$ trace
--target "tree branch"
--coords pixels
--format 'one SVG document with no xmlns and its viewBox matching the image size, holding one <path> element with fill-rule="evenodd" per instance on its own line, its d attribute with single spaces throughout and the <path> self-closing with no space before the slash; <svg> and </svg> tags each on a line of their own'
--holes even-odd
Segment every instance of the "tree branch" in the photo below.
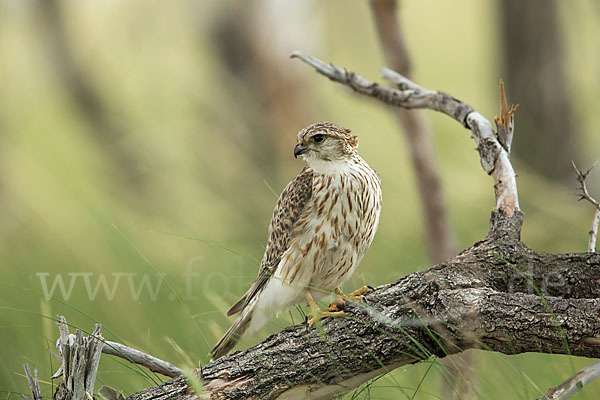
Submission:
<svg viewBox="0 0 600 400">
<path fill-rule="evenodd" d="M 584 368 L 576 374 L 568 379 L 560 385 L 551 389 L 542 397 L 538 400 L 563 400 L 568 398 L 579 392 L 589 383 L 600 376 L 600 361 L 597 361 Z"/>
<path fill-rule="evenodd" d="M 443 357 L 473 348 L 510 354 L 540 352 L 600 358 L 600 253 L 550 254 L 535 252 L 519 241 L 522 215 L 519 210 L 514 172 L 508 158 L 509 141 L 503 146 L 488 121 L 466 104 L 444 93 L 428 91 L 390 70 L 384 70 L 384 75 L 398 85 L 397 89 L 380 86 L 352 73 L 299 53 L 294 53 L 326 76 L 350 86 L 358 92 L 405 108 L 430 108 L 450 115 L 471 130 L 485 171 L 494 177 L 497 208 L 492 214 L 490 234 L 483 239 L 451 259 L 378 288 L 367 295 L 368 304 L 349 304 L 347 318 L 323 320 L 323 332 L 300 325 L 289 327 L 249 349 L 224 356 L 196 371 L 202 381 L 204 392 L 198 395 L 206 399 L 327 399 L 352 389 L 370 379 L 405 364 L 416 363 L 431 357 Z M 91 336 L 84 338 L 80 330 L 72 341 L 63 318 L 59 323 L 65 379 L 55 393 L 55 399 L 82 398 L 87 393 L 93 393 L 95 373 L 103 343 L 98 325 Z M 182 375 L 158 386 L 132 395 L 129 399 L 190 399 L 198 397 Z"/>
<path fill-rule="evenodd" d="M 587 189 L 586 181 L 589 174 L 598 163 L 598 160 L 589 168 L 585 171 L 579 170 L 573 161 L 571 161 L 577 175 L 577 181 L 579 182 L 580 186 L 579 200 L 586 200 L 596 208 L 591 229 L 590 229 L 589 233 L 588 252 L 594 252 L 596 248 L 596 241 L 598 232 L 598 228 L 600 224 L 600 203 L 590 195 Z"/>
<path fill-rule="evenodd" d="M 434 151 L 430 126 L 426 122 L 423 110 L 409 110 L 395 107 L 390 110 L 397 118 L 407 141 L 419 192 L 424 224 L 425 238 L 424 242 L 428 252 L 430 263 L 435 264 L 454 256 L 458 250 L 456 239 L 448 216 L 447 205 L 444 199 L 438 166 Z M 371 0 L 371 9 L 386 62 L 393 70 L 410 79 L 411 75 L 411 63 L 402 30 L 402 19 L 397 17 L 398 0 Z M 448 371 L 447 377 L 442 382 L 443 397 L 449 399 L 473 397 L 472 389 L 476 386 L 476 378 L 471 372 L 477 363 L 472 352 L 457 355 L 442 362 Z"/>
<path fill-rule="evenodd" d="M 594 216 L 592 226 L 589 232 L 589 236 L 588 249 L 589 252 L 594 252 L 596 248 L 596 243 L 598 231 L 600 223 L 600 209 L 597 209 Z"/>
<path fill-rule="evenodd" d="M 65 316 L 58 316 L 57 323 L 60 333 L 60 337 L 57 343 L 60 357 L 51 352 L 54 357 L 61 361 L 61 365 L 50 379 L 55 379 L 63 375 L 63 379 L 52 398 L 56 400 L 65 400 L 91 398 L 94 392 L 94 385 L 101 353 L 117 356 L 123 358 L 132 363 L 144 366 L 153 372 L 157 372 L 170 377 L 177 377 L 183 375 L 183 371 L 167 362 L 146 354 L 140 351 L 118 343 L 104 340 L 101 333 L 101 324 L 96 324 L 91 334 L 86 337 L 81 330 L 77 329 L 75 334 L 69 334 L 69 328 Z M 27 362 L 24 367 L 32 398 L 22 395 L 25 400 L 43 400 L 39 384 L 37 368 L 33 368 L 33 375 Z M 109 387 L 108 392 L 113 391 Z"/>
<path fill-rule="evenodd" d="M 105 341 L 104 345 L 102 349 L 102 353 L 120 357 L 132 363 L 144 366 L 153 372 L 159 373 L 165 376 L 172 377 L 182 376 L 184 372 L 179 368 L 166 361 L 157 358 L 132 348 L 116 342 L 109 341 Z"/>
<path fill-rule="evenodd" d="M 249 349 L 225 356 L 203 367 L 200 371 L 207 399 L 286 399 L 297 398 L 326 399 L 349 390 L 374 377 L 402 365 L 418 362 L 433 356 L 442 357 L 472 348 L 511 354 L 542 352 L 600 358 L 600 321 L 597 316 L 600 309 L 600 289 L 593 279 L 600 279 L 600 255 L 592 253 L 555 255 L 537 253 L 521 245 L 489 237 L 451 260 L 424 271 L 412 274 L 395 283 L 382 286 L 367 295 L 368 305 L 350 305 L 347 318 L 323 320 L 324 336 L 301 325 L 290 327 Z M 163 388 L 150 389 L 131 396 L 132 400 L 168 398 L 172 393 L 162 393 Z M 168 383 L 179 391 L 186 385 L 182 377 Z M 450 348 L 445 343 L 454 343 Z"/>
<path fill-rule="evenodd" d="M 348 305 L 349 317 L 323 320 L 323 333 L 298 325 L 287 328 L 249 349 L 222 357 L 197 371 L 206 390 L 199 397 L 209 399 L 327 399 L 352 389 L 372 378 L 406 364 L 457 353 L 473 348 L 510 354 L 541 352 L 597 358 L 600 354 L 600 287 L 596 284 L 600 277 L 600 253 L 550 254 L 535 252 L 519 241 L 522 216 L 519 210 L 515 176 L 508 157 L 509 141 L 500 142 L 490 123 L 468 105 L 447 94 L 426 90 L 390 70 L 384 70 L 384 76 L 395 83 L 399 88 L 382 87 L 353 73 L 297 52 L 292 56 L 300 58 L 331 79 L 343 83 L 358 92 L 403 108 L 428 108 L 446 113 L 471 130 L 485 171 L 493 176 L 498 209 L 492 213 L 490 232 L 486 238 L 449 260 L 423 271 L 411 274 L 394 283 L 383 285 L 367 295 L 368 303 Z M 129 399 L 190 399 L 195 397 L 182 376 L 164 384 L 132 395 Z"/>
<path fill-rule="evenodd" d="M 333 80 L 348 86 L 358 93 L 372 97 L 391 105 L 409 109 L 425 108 L 441 112 L 455 119 L 472 131 L 472 137 L 476 143 L 483 169 L 494 178 L 494 190 L 497 202 L 496 208 L 510 215 L 519 210 L 517 189 L 514 170 L 509 160 L 509 154 L 499 141 L 489 121 L 467 104 L 445 93 L 432 91 L 423 88 L 399 74 L 387 68 L 382 68 L 383 77 L 396 85 L 398 89 L 386 87 L 370 81 L 354 73 L 327 63 L 299 52 L 295 50 L 290 57 L 297 58 L 314 67 L 317 71 Z"/>
</svg>

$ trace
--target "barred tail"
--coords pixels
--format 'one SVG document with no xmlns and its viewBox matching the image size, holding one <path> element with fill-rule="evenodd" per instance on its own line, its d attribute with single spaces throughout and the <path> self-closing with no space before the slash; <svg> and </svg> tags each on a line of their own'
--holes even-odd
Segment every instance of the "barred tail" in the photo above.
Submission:
<svg viewBox="0 0 600 400">
<path fill-rule="evenodd" d="M 249 304 L 242 311 L 240 315 L 230 328 L 213 348 L 210 352 L 212 360 L 217 359 L 226 354 L 237 344 L 243 334 L 248 328 L 254 313 L 254 304 Z"/>
</svg>

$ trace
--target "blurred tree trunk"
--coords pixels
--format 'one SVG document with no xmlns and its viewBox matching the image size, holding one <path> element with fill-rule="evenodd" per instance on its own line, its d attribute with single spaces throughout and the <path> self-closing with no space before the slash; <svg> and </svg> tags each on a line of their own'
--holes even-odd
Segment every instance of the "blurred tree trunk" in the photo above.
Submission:
<svg viewBox="0 0 600 400">
<path fill-rule="evenodd" d="M 572 103 L 565 72 L 566 64 L 558 15 L 558 4 L 556 0 L 501 0 L 503 39 L 507 92 L 510 93 L 513 101 L 520 104 L 518 120 L 520 134 L 515 139 L 515 155 L 538 173 L 554 180 L 563 181 L 573 176 L 570 160 L 578 158 L 576 154 L 577 128 L 573 114 Z"/>
<path fill-rule="evenodd" d="M 258 1 L 250 8 L 244 3 L 223 5 L 226 11 L 219 13 L 208 29 L 204 26 L 198 26 L 199 34 L 210 34 L 222 78 L 220 84 L 224 89 L 220 94 L 227 105 L 227 113 L 217 110 L 212 115 L 218 119 L 214 122 L 227 137 L 232 147 L 245 154 L 252 170 L 257 172 L 265 183 L 271 186 L 275 196 L 283 189 L 283 185 L 289 181 L 289 172 L 282 168 L 292 157 L 297 132 L 312 122 L 312 110 L 303 79 L 288 73 L 289 51 L 276 48 L 272 35 L 274 31 L 287 37 L 288 32 L 280 25 L 286 22 L 279 19 L 269 8 L 270 2 Z M 254 229 L 245 237 L 263 236 L 264 212 L 272 212 L 264 207 L 264 198 L 254 196 L 255 202 L 246 197 L 235 196 L 233 192 L 229 202 L 235 202 L 236 209 L 248 219 Z M 227 191 L 222 185 L 239 188 L 244 186 L 255 192 L 254 183 L 241 173 L 236 183 L 215 181 L 210 184 Z M 298 10 L 299 5 L 290 4 L 285 8 Z M 266 193 L 270 200 L 272 193 Z"/>
<path fill-rule="evenodd" d="M 111 111 L 95 87 L 89 72 L 85 67 L 77 55 L 77 37 L 68 31 L 67 21 L 69 17 L 67 12 L 69 4 L 58 0 L 39 0 L 34 3 L 37 8 L 38 19 L 43 41 L 42 46 L 46 49 L 50 63 L 58 79 L 71 99 L 84 120 L 89 124 L 93 140 L 103 152 L 104 156 L 111 162 L 111 173 L 119 177 L 122 185 L 142 189 L 145 182 L 139 161 L 135 153 L 124 144 L 128 133 L 111 119 Z"/>
<path fill-rule="evenodd" d="M 423 110 L 409 110 L 396 108 L 392 110 L 397 118 L 402 132 L 407 140 L 421 202 L 425 234 L 424 242 L 427 247 L 428 255 L 431 262 L 436 263 L 443 261 L 455 255 L 458 250 L 454 231 L 451 225 L 441 183 L 439 170 L 433 146 L 431 130 L 424 117 Z M 388 66 L 408 78 L 412 78 L 411 61 L 406 46 L 401 26 L 401 21 L 397 16 L 398 5 L 396 0 L 371 0 L 371 7 L 384 57 Z"/>
<path fill-rule="evenodd" d="M 446 200 L 444 196 L 433 146 L 431 130 L 425 119 L 423 110 L 413 110 L 394 108 L 393 111 L 397 118 L 409 146 L 414 171 L 422 205 L 422 210 L 425 229 L 425 242 L 431 263 L 438 263 L 450 258 L 458 252 L 457 241 L 449 219 Z M 388 66 L 406 77 L 411 78 L 412 74 L 411 62 L 406 45 L 402 28 L 402 20 L 397 16 L 398 4 L 397 0 L 371 0 L 371 7 L 384 56 Z M 441 362 L 447 369 L 442 385 L 442 391 L 445 399 L 468 399 L 475 398 L 474 392 L 477 385 L 477 380 L 473 366 L 479 363 L 473 352 L 465 352 L 444 358 Z"/>
<path fill-rule="evenodd" d="M 273 30 L 283 35 L 287 33 L 269 8 L 269 2 L 257 1 L 251 9 L 244 4 L 226 6 L 228 11 L 223 13 L 212 26 L 211 34 L 214 39 L 216 55 L 228 77 L 238 77 L 226 80 L 228 101 L 236 110 L 243 125 L 243 132 L 236 132 L 233 144 L 245 146 L 254 156 L 257 168 L 261 170 L 266 178 L 276 177 L 279 163 L 284 158 L 288 159 L 291 155 L 296 133 L 311 122 L 311 104 L 303 89 L 305 83 L 287 72 L 289 49 L 279 50 L 273 41 Z M 231 120 L 219 121 L 220 124 L 231 124 Z M 242 96 L 240 92 L 252 93 L 250 97 Z M 290 5 L 286 8 L 298 9 L 298 6 Z"/>
</svg>

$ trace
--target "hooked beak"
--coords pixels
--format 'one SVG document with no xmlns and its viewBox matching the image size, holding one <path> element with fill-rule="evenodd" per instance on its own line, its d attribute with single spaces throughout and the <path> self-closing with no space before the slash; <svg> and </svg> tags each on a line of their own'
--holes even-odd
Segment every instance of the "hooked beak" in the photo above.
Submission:
<svg viewBox="0 0 600 400">
<path fill-rule="evenodd" d="M 296 159 L 298 155 L 304 154 L 308 150 L 307 147 L 303 146 L 302 145 L 298 143 L 294 148 L 294 156 Z"/>
</svg>

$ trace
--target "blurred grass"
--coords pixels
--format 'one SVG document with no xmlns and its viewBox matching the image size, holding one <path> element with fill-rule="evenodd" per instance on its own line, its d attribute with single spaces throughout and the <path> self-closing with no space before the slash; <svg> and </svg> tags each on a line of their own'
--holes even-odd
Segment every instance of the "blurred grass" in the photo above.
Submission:
<svg viewBox="0 0 600 400">
<path fill-rule="evenodd" d="M 383 176 L 384 204 L 378 236 L 348 287 L 383 284 L 429 265 L 423 247 L 420 208 L 406 147 L 387 108 L 329 82 L 286 56 L 296 48 L 378 80 L 382 60 L 366 2 L 308 2 L 291 6 L 279 1 L 261 1 L 253 11 L 234 1 L 175 2 L 139 1 L 126 2 L 64 2 L 64 30 L 81 72 L 104 107 L 102 119 L 122 136 L 112 139 L 90 122 L 61 79 L 38 2 L 0 1 L 0 336 L 3 360 L 0 369 L 0 398 L 27 391 L 21 365 L 26 360 L 37 366 L 44 381 L 58 366 L 45 350 L 53 348 L 58 333 L 51 319 L 61 313 L 74 325 L 90 331 L 96 321 L 103 324 L 106 339 L 121 341 L 181 366 L 194 367 L 172 346 L 175 342 L 195 362 L 207 363 L 209 348 L 230 323 L 223 312 L 254 280 L 266 237 L 266 229 L 277 194 L 303 165 L 290 156 L 297 130 L 317 120 L 331 120 L 351 128 L 361 139 L 361 154 Z M 402 3 L 402 17 L 415 68 L 415 80 L 427 87 L 452 93 L 491 118 L 497 111 L 497 86 L 501 71 L 494 2 L 425 0 Z M 463 249 L 485 235 L 494 201 L 490 179 L 483 173 L 469 133 L 449 118 L 430 113 L 446 194 L 460 245 Z M 525 223 L 522 238 L 534 249 L 549 251 L 585 251 L 592 209 L 575 201 L 574 188 L 546 181 L 515 162 Z M 598 125 L 598 10 L 590 0 L 564 6 L 563 18 L 570 56 L 568 63 L 578 113 L 589 145 L 581 151 L 581 167 L 600 156 Z M 590 361 L 538 354 L 511 356 L 480 352 L 479 395 L 481 399 L 531 398 L 564 379 Z M 256 37 L 258 47 L 241 58 L 250 66 L 268 58 L 294 92 L 274 86 L 265 90 L 256 71 L 226 65 L 222 53 L 239 51 L 215 40 L 215 29 L 240 14 L 242 23 L 256 19 L 277 32 Z M 69 283 L 69 273 L 91 273 L 92 288 L 103 273 L 110 286 L 118 274 L 130 273 L 135 290 L 145 275 L 156 288 L 159 273 L 166 274 L 155 299 L 145 290 L 135 299 L 124 274 L 110 301 L 102 290 L 91 301 L 79 274 L 68 302 L 57 292 L 51 301 L 44 300 L 39 273 L 48 273 L 49 284 L 59 274 Z M 371 398 L 397 398 L 400 384 L 413 389 L 423 379 L 417 399 L 436 398 L 443 373 L 440 366 L 425 363 L 400 370 L 369 387 Z M 102 358 L 98 381 L 130 394 L 153 383 L 137 369 L 111 357 Z M 284 312 L 260 337 L 243 339 L 245 347 L 292 322 Z M 117 151 L 130 157 L 130 170 L 113 162 Z M 596 398 L 600 388 L 595 382 L 579 398 Z M 594 174 L 590 185 L 597 191 L 600 173 Z M 276 108 L 298 98 L 288 109 Z M 199 275 L 186 280 L 186 271 Z"/>
</svg>

